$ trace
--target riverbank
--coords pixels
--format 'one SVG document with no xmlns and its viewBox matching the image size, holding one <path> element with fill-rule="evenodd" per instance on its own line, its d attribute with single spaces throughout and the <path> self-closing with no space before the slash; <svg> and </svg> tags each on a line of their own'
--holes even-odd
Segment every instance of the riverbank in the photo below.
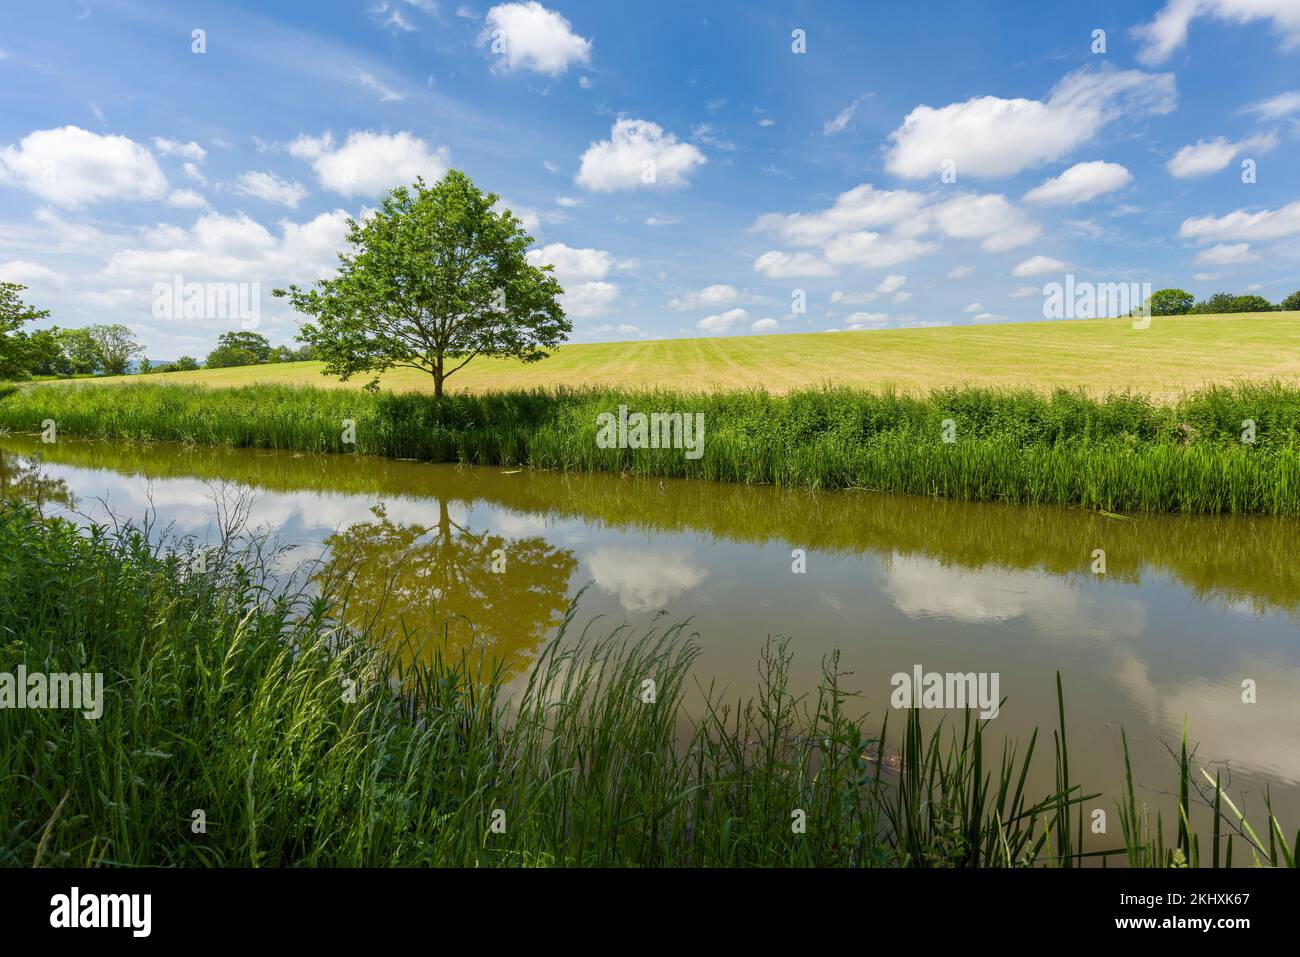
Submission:
<svg viewBox="0 0 1300 957">
<path fill-rule="evenodd" d="M 228 389 L 137 383 L 110 388 L 97 385 L 27 386 L 0 397 L 0 428 L 17 432 L 43 432 L 88 437 L 375 455 L 428 461 L 704 479 L 826 489 L 868 489 L 968 500 L 1070 505 L 1113 512 L 1168 512 L 1300 515 L 1300 390 L 1274 384 L 1206 388 L 1166 405 L 1132 393 L 1093 399 L 1079 393 L 964 389 L 938 390 L 923 398 L 841 389 L 809 390 L 778 396 L 760 392 L 688 393 L 591 389 L 452 395 L 440 401 L 425 395 L 277 386 Z M 627 435 L 621 413 L 669 413 L 702 424 L 702 434 L 671 432 L 667 448 L 603 447 Z"/>
<path fill-rule="evenodd" d="M 0 863 L 9 866 L 315 866 L 348 865 L 945 866 L 1078 865 L 1083 803 L 1095 797 L 1070 779 L 1064 726 L 1054 732 L 1057 790 L 1040 798 L 1023 793 L 1029 763 L 1054 760 L 1034 743 L 987 748 L 979 721 L 923 733 L 916 710 L 876 734 L 844 709 L 851 692 L 833 659 L 808 697 L 791 696 L 786 647 L 769 643 L 760 658 L 760 698 L 725 710 L 715 701 L 692 723 L 682 712 L 697 648 L 680 629 L 575 637 L 571 628 L 543 650 L 509 704 L 501 683 L 466 660 L 407 666 L 395 679 L 377 636 L 345 628 L 330 617 L 330 585 L 317 597 L 267 579 L 268 553 L 230 538 L 200 561 L 184 545 L 169 551 L 132 528 L 88 534 L 12 503 L 1 508 L 0 672 L 103 675 L 96 708 L 26 708 L 10 711 L 1 724 Z M 1194 802 L 1205 787 L 1184 748 L 1178 770 L 1184 812 L 1194 828 L 1170 835 L 1153 830 L 1130 783 L 1119 807 L 1113 855 L 1132 864 L 1222 864 L 1246 862 L 1291 863 L 1291 851 L 1276 825 L 1248 839 L 1227 805 Z M 1195 828 L 1215 836 L 1203 851 Z"/>
</svg>

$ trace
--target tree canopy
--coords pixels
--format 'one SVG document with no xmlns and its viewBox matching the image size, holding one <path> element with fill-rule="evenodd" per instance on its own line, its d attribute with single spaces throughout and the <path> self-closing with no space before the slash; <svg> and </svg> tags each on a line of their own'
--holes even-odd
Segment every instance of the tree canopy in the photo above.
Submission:
<svg viewBox="0 0 1300 957">
<path fill-rule="evenodd" d="M 526 255 L 533 240 L 510 210 L 495 210 L 499 196 L 481 192 L 463 172 L 453 169 L 431 187 L 419 178 L 413 186 L 393 189 L 374 213 L 360 222 L 349 220 L 348 251 L 341 254 L 337 277 L 319 280 L 309 292 L 294 285 L 272 291 L 277 298 L 287 296 L 295 309 L 315 319 L 303 325 L 298 339 L 311 345 L 316 358 L 325 360 L 324 372 L 345 380 L 358 373 L 376 373 L 369 386 L 377 386 L 378 374 L 394 367 L 410 367 L 433 375 L 435 395 L 442 395 L 444 380 L 477 356 L 511 357 L 527 362 L 541 360 L 573 330 L 558 301 L 563 292 L 549 267 L 530 264 Z"/>
</svg>

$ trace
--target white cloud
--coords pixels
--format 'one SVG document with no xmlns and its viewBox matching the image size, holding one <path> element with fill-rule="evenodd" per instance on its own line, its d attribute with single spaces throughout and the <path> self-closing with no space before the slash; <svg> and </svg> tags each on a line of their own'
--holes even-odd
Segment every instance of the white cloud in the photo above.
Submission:
<svg viewBox="0 0 1300 957">
<path fill-rule="evenodd" d="M 1027 298 L 1041 293 L 1040 288 L 1035 286 L 1018 286 L 1009 296 L 1014 299 Z"/>
<path fill-rule="evenodd" d="M 20 284 L 36 290 L 48 290 L 55 289 L 63 285 L 68 277 L 38 263 L 24 260 L 14 260 L 0 264 L 0 282 L 8 282 Z"/>
<path fill-rule="evenodd" d="M 832 292 L 830 299 L 832 303 L 841 304 L 861 304 L 873 301 L 879 297 L 878 292 L 868 292 L 846 293 L 838 290 Z"/>
<path fill-rule="evenodd" d="M 697 327 L 703 331 L 720 332 L 729 331 L 737 325 L 750 322 L 750 315 L 744 308 L 734 308 L 725 312 L 708 316 L 698 321 Z"/>
<path fill-rule="evenodd" d="M 195 141 L 183 142 L 161 137 L 154 137 L 151 141 L 154 147 L 160 154 L 177 156 L 184 159 L 199 162 L 203 161 L 207 155 L 206 150 Z"/>
<path fill-rule="evenodd" d="M 773 249 L 754 260 L 754 269 L 771 280 L 780 280 L 800 276 L 835 276 L 835 268 L 821 257 L 807 252 L 782 252 Z"/>
<path fill-rule="evenodd" d="M 858 106 L 869 94 L 864 94 L 856 99 L 848 106 L 843 109 L 832 119 L 826 122 L 823 129 L 824 135 L 829 136 L 837 135 L 845 130 L 849 125 Z"/>
<path fill-rule="evenodd" d="M 979 313 L 984 312 L 985 308 L 981 303 L 972 303 L 965 307 L 963 311 L 967 313 Z"/>
<path fill-rule="evenodd" d="M 233 190 L 238 194 L 293 208 L 307 195 L 307 190 L 301 184 L 283 179 L 269 172 L 249 171 L 239 175 Z"/>
<path fill-rule="evenodd" d="M 778 328 L 779 325 L 776 319 L 769 318 L 766 318 L 755 321 L 750 327 L 752 331 L 761 332 Z"/>
<path fill-rule="evenodd" d="M 485 19 L 486 26 L 480 39 L 481 43 L 490 44 L 492 51 L 502 58 L 498 61 L 508 70 L 524 69 L 551 75 L 562 74 L 573 63 L 587 63 L 590 57 L 592 42 L 575 33 L 568 20 L 558 13 L 532 0 L 526 3 L 508 3 L 491 7 Z"/>
<path fill-rule="evenodd" d="M 687 185 L 687 175 L 695 168 L 707 162 L 705 156 L 696 146 L 678 141 L 674 135 L 666 132 L 657 124 L 644 120 L 623 118 L 616 121 L 611 130 L 610 139 L 592 143 L 582 156 L 575 182 L 591 191 L 606 192 L 645 187 L 673 188 Z"/>
<path fill-rule="evenodd" d="M 1047 180 L 1024 195 L 1023 201 L 1053 205 L 1065 205 L 1085 202 L 1103 194 L 1122 188 L 1132 180 L 1132 174 L 1122 165 L 1103 161 L 1077 163 L 1058 176 Z"/>
<path fill-rule="evenodd" d="M 410 184 L 420 175 L 429 183 L 440 179 L 449 169 L 449 154 L 446 147 L 431 149 L 425 141 L 408 132 L 389 134 L 370 131 L 353 131 L 342 146 L 336 148 L 329 132 L 320 137 L 299 136 L 288 147 L 290 155 L 310 161 L 322 187 L 346 196 L 377 196 L 396 186 Z"/>
<path fill-rule="evenodd" d="M 365 87 L 379 94 L 379 103 L 401 101 L 403 97 L 376 79 L 372 74 L 365 72 L 360 72 L 357 76 L 358 81 Z"/>
<path fill-rule="evenodd" d="M 841 194 L 830 208 L 816 213 L 764 214 L 757 219 L 751 229 L 768 233 L 782 241 L 794 245 L 820 245 L 838 234 L 854 230 L 892 225 L 917 214 L 928 201 L 924 194 L 903 190 L 885 191 L 876 189 L 869 184 L 862 184 Z"/>
<path fill-rule="evenodd" d="M 620 294 L 617 284 L 602 281 L 584 282 L 570 287 L 566 286 L 564 294 L 561 298 L 561 303 L 566 314 L 576 317 L 588 317 L 606 313 Z"/>
<path fill-rule="evenodd" d="M 970 266 L 960 266 L 954 268 L 947 274 L 947 278 L 953 280 L 959 280 L 965 278 L 974 272 L 974 267 Z"/>
<path fill-rule="evenodd" d="M 993 177 L 1013 175 L 1042 163 L 1057 160 L 1093 138 L 1106 126 L 1123 115 L 1165 114 L 1172 110 L 1177 99 L 1173 74 L 1149 74 L 1134 70 L 1123 71 L 1105 67 L 1074 71 L 1056 84 L 1046 101 L 982 96 L 938 108 L 922 105 L 913 109 L 890 137 L 892 143 L 885 161 L 888 172 L 907 178 L 925 178 L 942 171 L 946 162 L 954 162 L 957 176 Z"/>
<path fill-rule="evenodd" d="M 899 291 L 906 283 L 906 276 L 897 274 L 892 274 L 885 277 L 876 288 L 876 291 L 883 294 L 893 293 Z"/>
<path fill-rule="evenodd" d="M 1030 242 L 1041 233 L 1041 227 L 1026 217 L 1022 211 L 1000 194 L 967 194 L 948 201 L 934 210 L 936 224 L 944 234 L 953 238 L 981 240 L 982 249 L 993 252 L 1002 252 Z"/>
<path fill-rule="evenodd" d="M 1293 0 L 1166 0 L 1166 4 L 1151 21 L 1133 28 L 1132 34 L 1144 42 L 1137 56 L 1141 62 L 1150 65 L 1162 63 L 1175 51 L 1186 43 L 1190 24 L 1197 17 L 1208 16 L 1241 24 L 1262 20 L 1270 20 L 1274 31 L 1280 35 L 1284 51 L 1300 44 L 1300 5 Z"/>
<path fill-rule="evenodd" d="M 1267 209 L 1252 213 L 1238 210 L 1221 217 L 1208 216 L 1188 218 L 1181 225 L 1178 234 L 1180 238 L 1209 242 L 1224 240 L 1260 241 L 1286 237 L 1300 234 L 1300 200 L 1274 210 Z"/>
<path fill-rule="evenodd" d="M 570 247 L 562 243 L 552 243 L 527 252 L 526 259 L 533 265 L 549 264 L 554 266 L 555 276 L 566 289 L 569 285 L 583 283 L 604 278 L 615 264 L 614 256 L 605 251 L 592 248 L 580 248 Z"/>
<path fill-rule="evenodd" d="M 179 189 L 174 191 L 167 197 L 167 204 L 174 207 L 184 209 L 193 209 L 204 208 L 208 206 L 208 202 L 201 194 L 189 189 Z"/>
<path fill-rule="evenodd" d="M 1246 138 L 1234 144 L 1222 137 L 1181 147 L 1166 164 L 1167 171 L 1176 178 L 1189 178 L 1207 175 L 1222 170 L 1240 153 L 1247 151 L 1268 151 L 1278 144 L 1277 138 L 1270 133 Z"/>
<path fill-rule="evenodd" d="M 1012 275 L 1018 277 L 1025 277 L 1062 272 L 1067 268 L 1067 264 L 1061 260 L 1041 255 L 1036 255 L 1019 263 L 1013 270 Z"/>
<path fill-rule="evenodd" d="M 1001 314 L 996 314 L 985 312 L 975 316 L 973 321 L 978 322 L 985 322 L 1002 321 L 1008 317 Z"/>
<path fill-rule="evenodd" d="M 735 287 L 727 284 L 714 284 L 699 290 L 692 291 L 668 301 L 667 308 L 677 311 L 686 311 L 704 308 L 714 308 L 732 304 L 740 298 L 740 293 Z"/>
<path fill-rule="evenodd" d="M 1266 121 L 1278 120 L 1300 111 L 1300 90 L 1285 92 L 1269 98 L 1249 104 L 1243 108 L 1242 112 L 1253 113 Z"/>
<path fill-rule="evenodd" d="M 846 331 L 863 331 L 882 328 L 888 323 L 888 313 L 878 313 L 856 312 L 848 316 L 846 320 Z"/>
<path fill-rule="evenodd" d="M 1199 252 L 1193 261 L 1195 265 L 1230 265 L 1241 264 L 1256 261 L 1260 257 L 1250 252 L 1249 243 L 1242 242 L 1233 244 L 1219 244 Z"/>
<path fill-rule="evenodd" d="M 555 201 L 556 205 L 567 208 L 578 207 L 584 205 L 584 201 L 580 199 L 566 196 L 556 196 Z"/>
<path fill-rule="evenodd" d="M 887 268 L 922 256 L 937 249 L 939 244 L 924 237 L 933 230 L 947 238 L 980 240 L 984 250 L 999 252 L 1025 244 L 1038 236 L 1042 228 L 1002 195 L 962 193 L 948 198 L 904 190 L 880 191 L 865 183 L 840 195 L 831 208 L 813 213 L 765 214 L 757 218 L 750 230 L 768 233 L 794 246 L 819 246 L 821 255 L 773 250 L 756 259 L 755 269 L 774 278 L 798 275 L 831 275 L 837 266 L 854 265 L 864 268 Z M 888 233 L 862 227 L 890 227 Z"/>
<path fill-rule="evenodd" d="M 10 183 L 25 189 L 52 203 L 69 208 L 104 200 L 161 199 L 167 190 L 166 179 L 149 150 L 124 136 L 96 134 L 74 126 L 31 132 L 16 145 L 0 148 L 0 183 Z"/>
<path fill-rule="evenodd" d="M 207 179 L 195 163 L 187 162 L 182 165 L 182 169 L 186 176 L 201 185 L 207 185 Z"/>
</svg>

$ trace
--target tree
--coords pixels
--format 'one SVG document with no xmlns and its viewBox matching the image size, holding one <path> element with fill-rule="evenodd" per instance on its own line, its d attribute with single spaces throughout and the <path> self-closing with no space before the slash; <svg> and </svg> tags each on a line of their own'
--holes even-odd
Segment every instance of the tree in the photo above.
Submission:
<svg viewBox="0 0 1300 957">
<path fill-rule="evenodd" d="M 1181 289 L 1172 288 L 1158 290 L 1152 294 L 1150 301 L 1151 314 L 1156 316 L 1185 315 L 1191 311 L 1195 302 L 1193 295 Z"/>
<path fill-rule="evenodd" d="M 1242 295 L 1233 297 L 1230 312 L 1237 313 L 1267 312 L 1275 310 L 1273 304 L 1261 296 L 1252 294 L 1250 295 Z"/>
<path fill-rule="evenodd" d="M 265 336 L 251 332 L 229 332 L 218 336 L 218 346 L 208 355 L 205 365 L 210 368 L 217 368 L 263 364 L 269 360 L 272 354 L 272 348 Z"/>
<path fill-rule="evenodd" d="M 111 325 L 91 325 L 87 331 L 98 352 L 103 370 L 107 375 L 122 375 L 126 373 L 128 365 L 133 357 L 142 354 L 144 350 L 127 327 L 120 324 Z"/>
<path fill-rule="evenodd" d="M 1286 311 L 1300 311 L 1300 290 L 1283 299 L 1279 306 L 1280 309 Z"/>
<path fill-rule="evenodd" d="M 59 330 L 58 334 L 69 375 L 85 375 L 92 374 L 104 364 L 95 340 L 91 337 L 89 328 Z"/>
<path fill-rule="evenodd" d="M 25 377 L 30 374 L 33 364 L 39 360 L 34 353 L 31 336 L 19 330 L 25 323 L 47 317 L 49 312 L 24 303 L 20 295 L 27 287 L 16 283 L 0 282 L 0 379 Z"/>
<path fill-rule="evenodd" d="M 379 373 L 393 367 L 416 368 L 433 376 L 435 396 L 442 396 L 444 380 L 477 356 L 504 356 L 532 362 L 546 357 L 545 349 L 556 346 L 573 330 L 558 301 L 563 292 L 548 266 L 534 266 L 525 258 L 532 239 L 510 210 L 493 211 L 498 195 L 482 193 L 463 172 L 453 169 L 431 187 L 418 178 L 412 188 L 401 186 L 387 194 L 378 210 L 361 223 L 349 219 L 349 251 L 342 253 L 336 278 L 319 280 L 310 292 L 292 286 L 272 291 L 276 297 L 288 296 L 294 308 L 316 320 L 303 325 L 299 336 L 325 364 L 324 372 L 345 380 L 357 373 L 377 373 L 367 387 L 377 387 Z"/>
<path fill-rule="evenodd" d="M 1230 313 L 1236 297 L 1232 293 L 1218 292 L 1194 306 L 1193 312 L 1199 314 L 1219 314 Z"/>
<path fill-rule="evenodd" d="M 182 355 L 173 364 L 173 371 L 192 371 L 200 368 L 197 360 L 190 356 L 186 355 Z"/>
</svg>

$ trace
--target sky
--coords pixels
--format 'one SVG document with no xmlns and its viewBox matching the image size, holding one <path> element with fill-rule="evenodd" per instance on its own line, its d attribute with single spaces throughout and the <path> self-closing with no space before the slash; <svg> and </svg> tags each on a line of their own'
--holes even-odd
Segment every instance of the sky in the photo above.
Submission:
<svg viewBox="0 0 1300 957">
<path fill-rule="evenodd" d="M 1043 320 L 1048 282 L 1147 283 L 1197 294 L 1257 292 L 1276 302 L 1300 287 L 1300 0 L 1099 0 L 1095 2 L 588 2 L 460 3 L 430 0 L 196 3 L 3 0 L 0 21 L 0 279 L 28 285 L 25 295 L 61 327 L 120 321 L 136 332 L 150 358 L 204 357 L 221 333 L 244 327 L 291 345 L 301 318 L 269 290 L 331 276 L 351 217 L 364 217 L 388 188 L 459 168 L 521 218 L 535 239 L 531 259 L 554 265 L 576 342 L 812 332 Z M 236 283 L 255 313 L 210 308 L 188 317 L 164 288 Z"/>
</svg>

